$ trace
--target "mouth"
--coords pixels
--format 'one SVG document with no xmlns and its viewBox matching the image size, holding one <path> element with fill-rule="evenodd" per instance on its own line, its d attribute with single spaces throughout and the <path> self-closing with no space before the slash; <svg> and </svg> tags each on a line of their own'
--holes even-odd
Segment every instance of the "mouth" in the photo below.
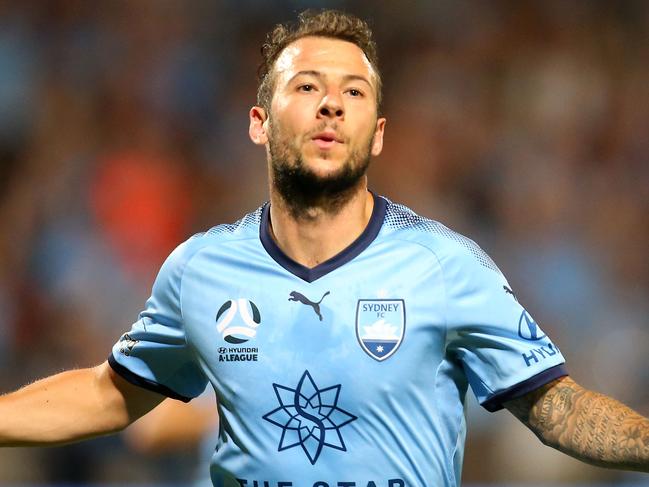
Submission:
<svg viewBox="0 0 649 487">
<path fill-rule="evenodd" d="M 335 132 L 331 131 L 326 131 L 318 133 L 312 137 L 312 141 L 321 149 L 325 150 L 333 148 L 337 144 L 343 144 L 344 142 L 342 138 L 338 136 Z"/>
</svg>

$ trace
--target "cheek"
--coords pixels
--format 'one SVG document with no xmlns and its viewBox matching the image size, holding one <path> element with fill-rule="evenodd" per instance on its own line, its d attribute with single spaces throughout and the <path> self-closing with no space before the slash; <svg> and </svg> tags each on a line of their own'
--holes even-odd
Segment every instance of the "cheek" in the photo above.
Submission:
<svg viewBox="0 0 649 487">
<path fill-rule="evenodd" d="M 358 124 L 359 128 L 356 132 L 357 136 L 355 137 L 355 141 L 354 146 L 362 148 L 364 150 L 371 147 L 373 143 L 376 130 L 376 121 L 364 119 L 361 124 Z"/>
<path fill-rule="evenodd" d="M 287 108 L 288 102 L 287 98 L 280 94 L 276 94 L 272 99 L 271 108 L 271 114 L 275 117 L 279 116 L 285 112 Z"/>
<path fill-rule="evenodd" d="M 283 140 L 292 140 L 296 138 L 300 132 L 300 120 L 299 115 L 289 104 L 279 105 L 273 111 L 273 116 L 277 133 L 280 135 Z"/>
<path fill-rule="evenodd" d="M 281 121 L 283 122 L 271 124 L 272 128 L 270 136 L 271 136 L 271 143 L 274 147 L 274 151 L 281 151 L 285 153 L 295 153 L 301 150 L 302 141 L 298 133 L 295 132 L 290 124 L 286 123 L 286 119 Z"/>
</svg>

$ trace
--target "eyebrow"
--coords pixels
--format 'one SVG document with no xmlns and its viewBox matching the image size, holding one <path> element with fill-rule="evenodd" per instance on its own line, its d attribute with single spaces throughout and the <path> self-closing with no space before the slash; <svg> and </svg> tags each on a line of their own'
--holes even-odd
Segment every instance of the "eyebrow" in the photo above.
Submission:
<svg viewBox="0 0 649 487">
<path fill-rule="evenodd" d="M 314 70 L 303 70 L 296 73 L 288 80 L 287 84 L 289 84 L 296 78 L 300 76 L 313 76 L 320 79 L 324 79 L 327 77 L 324 73 Z M 353 74 L 347 74 L 343 76 L 343 81 L 350 81 L 355 80 L 364 82 L 372 88 L 373 87 L 369 80 L 365 77 L 361 75 Z"/>
</svg>

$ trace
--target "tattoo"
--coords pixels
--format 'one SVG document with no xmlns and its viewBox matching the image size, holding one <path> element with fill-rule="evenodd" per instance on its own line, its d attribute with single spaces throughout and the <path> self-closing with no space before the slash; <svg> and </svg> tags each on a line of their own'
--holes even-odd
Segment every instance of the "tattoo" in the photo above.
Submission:
<svg viewBox="0 0 649 487">
<path fill-rule="evenodd" d="M 505 406 L 546 444 L 586 462 L 606 467 L 621 468 L 649 472 L 649 420 L 612 398 L 584 389 L 567 376 L 542 387 L 520 398 L 508 402 Z"/>
</svg>

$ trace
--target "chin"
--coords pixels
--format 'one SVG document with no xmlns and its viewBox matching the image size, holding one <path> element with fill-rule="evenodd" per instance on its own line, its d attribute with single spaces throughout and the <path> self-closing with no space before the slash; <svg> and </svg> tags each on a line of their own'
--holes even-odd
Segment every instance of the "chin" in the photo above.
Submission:
<svg viewBox="0 0 649 487">
<path fill-rule="evenodd" d="M 344 167 L 340 165 L 324 167 L 322 165 L 316 166 L 310 165 L 305 169 L 318 179 L 323 181 L 332 180 L 338 180 L 341 176 L 347 172 Z"/>
<path fill-rule="evenodd" d="M 337 174 L 345 170 L 346 160 L 337 158 L 333 158 L 329 155 L 325 156 L 326 157 L 319 156 L 304 158 L 303 161 L 304 167 L 317 175 L 324 177 Z"/>
</svg>

